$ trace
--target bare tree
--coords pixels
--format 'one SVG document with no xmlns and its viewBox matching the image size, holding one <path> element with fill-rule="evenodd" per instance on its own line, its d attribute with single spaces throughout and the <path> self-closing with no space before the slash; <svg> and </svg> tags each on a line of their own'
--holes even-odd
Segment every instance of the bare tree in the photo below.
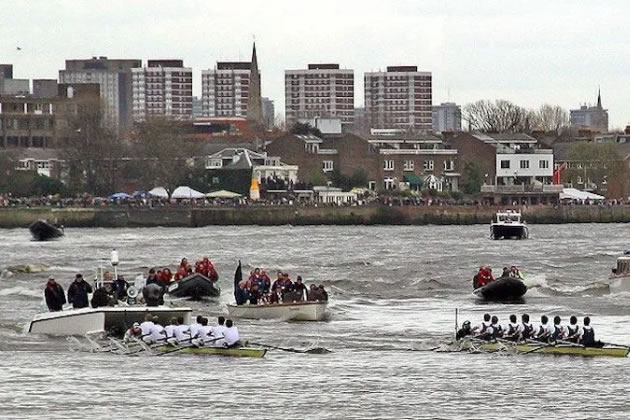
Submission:
<svg viewBox="0 0 630 420">
<path fill-rule="evenodd" d="M 569 116 L 567 111 L 558 105 L 542 104 L 536 112 L 536 129 L 546 132 L 560 135 L 562 131 L 569 127 Z"/>
<path fill-rule="evenodd" d="M 524 109 L 506 100 L 499 99 L 493 102 L 488 100 L 482 100 L 469 104 L 464 107 L 464 119 L 467 121 L 470 131 L 493 132 L 499 133 L 506 132 L 515 132 L 522 131 L 524 126 L 529 124 L 527 118 L 528 112 Z"/>
</svg>

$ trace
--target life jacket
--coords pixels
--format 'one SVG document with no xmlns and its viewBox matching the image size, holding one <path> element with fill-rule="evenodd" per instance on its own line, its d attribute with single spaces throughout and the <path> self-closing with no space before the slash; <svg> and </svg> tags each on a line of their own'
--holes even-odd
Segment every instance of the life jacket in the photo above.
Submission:
<svg viewBox="0 0 630 420">
<path fill-rule="evenodd" d="M 583 345 L 587 346 L 595 343 L 595 339 L 594 330 L 592 327 L 584 327 L 583 330 L 581 342 Z"/>
<path fill-rule="evenodd" d="M 576 340 L 576 337 L 572 337 L 576 335 L 579 330 L 579 328 L 576 324 L 574 329 L 570 326 L 567 326 L 568 334 L 568 338 L 572 340 Z"/>
<path fill-rule="evenodd" d="M 496 339 L 497 337 L 501 337 L 503 334 L 503 330 L 500 324 L 496 324 L 495 326 L 494 324 L 492 325 L 493 331 L 492 337 Z"/>
<path fill-rule="evenodd" d="M 507 336 L 512 336 L 515 334 L 518 327 L 517 325 L 513 325 L 511 322 L 508 326 Z"/>
<path fill-rule="evenodd" d="M 523 330 L 521 334 L 521 335 L 523 339 L 527 339 L 531 338 L 533 330 L 533 326 L 530 324 L 525 324 L 524 322 L 523 326 Z"/>
<path fill-rule="evenodd" d="M 554 325 L 554 332 L 552 336 L 553 339 L 556 340 L 560 338 L 561 338 L 563 330 L 561 326 L 559 325 Z"/>
</svg>

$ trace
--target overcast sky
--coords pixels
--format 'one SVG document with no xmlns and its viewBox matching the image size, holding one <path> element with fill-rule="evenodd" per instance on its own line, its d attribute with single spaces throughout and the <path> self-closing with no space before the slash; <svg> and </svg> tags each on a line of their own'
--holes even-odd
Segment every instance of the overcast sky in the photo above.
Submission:
<svg viewBox="0 0 630 420">
<path fill-rule="evenodd" d="M 200 70 L 214 67 L 217 60 L 246 60 L 250 57 L 252 40 L 255 35 L 262 78 L 262 93 L 276 101 L 276 112 L 284 112 L 284 70 L 300 68 L 315 62 L 333 62 L 355 71 L 355 101 L 358 107 L 363 103 L 363 72 L 384 69 L 387 65 L 417 65 L 419 69 L 433 72 L 433 104 L 449 100 L 462 104 L 481 99 L 507 99 L 525 107 L 535 107 L 543 103 L 558 104 L 568 109 L 585 102 L 594 103 L 600 84 L 604 106 L 609 109 L 611 127 L 624 127 L 630 120 L 630 45 L 627 24 L 630 2 L 626 0 L 544 0 L 379 0 L 270 0 L 208 1 L 112 0 L 106 1 L 3 0 L 0 15 L 0 62 L 13 63 L 15 78 L 56 78 L 66 59 L 103 55 L 112 58 L 183 58 L 186 66 L 194 68 L 194 93 L 199 94 L 201 89 Z"/>
</svg>

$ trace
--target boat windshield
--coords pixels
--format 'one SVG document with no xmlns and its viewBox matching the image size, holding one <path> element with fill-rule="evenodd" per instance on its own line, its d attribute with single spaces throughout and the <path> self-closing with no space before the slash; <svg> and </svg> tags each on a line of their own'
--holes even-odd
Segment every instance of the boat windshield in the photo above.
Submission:
<svg viewBox="0 0 630 420">
<path fill-rule="evenodd" d="M 516 214 L 509 214 L 501 213 L 497 215 L 497 218 L 498 222 L 510 223 L 515 222 L 517 223 L 520 222 L 520 216 Z"/>
</svg>

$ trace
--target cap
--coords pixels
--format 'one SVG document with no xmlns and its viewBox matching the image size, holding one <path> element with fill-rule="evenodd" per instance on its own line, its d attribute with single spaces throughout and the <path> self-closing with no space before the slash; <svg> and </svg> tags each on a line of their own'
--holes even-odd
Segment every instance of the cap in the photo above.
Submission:
<svg viewBox="0 0 630 420">
<path fill-rule="evenodd" d="M 48 277 L 49 282 L 51 280 L 55 280 L 54 275 L 53 277 L 52 275 Z"/>
</svg>

